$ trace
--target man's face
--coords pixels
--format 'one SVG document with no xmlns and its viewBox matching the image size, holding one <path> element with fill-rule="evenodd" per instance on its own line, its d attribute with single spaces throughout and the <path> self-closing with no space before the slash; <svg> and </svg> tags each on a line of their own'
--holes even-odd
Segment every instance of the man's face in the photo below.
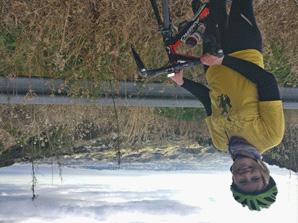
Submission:
<svg viewBox="0 0 298 223">
<path fill-rule="evenodd" d="M 233 181 L 237 186 L 237 187 L 243 191 L 248 192 L 254 192 L 262 190 L 266 185 L 264 179 L 262 175 L 261 168 L 254 159 L 243 157 L 242 158 L 236 159 L 232 167 Z"/>
</svg>

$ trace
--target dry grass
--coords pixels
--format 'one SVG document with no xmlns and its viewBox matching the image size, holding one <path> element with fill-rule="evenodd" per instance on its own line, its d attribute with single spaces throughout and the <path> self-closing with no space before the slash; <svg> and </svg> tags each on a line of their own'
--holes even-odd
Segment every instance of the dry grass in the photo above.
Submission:
<svg viewBox="0 0 298 223">
<path fill-rule="evenodd" d="M 10 76 L 46 76 L 56 78 L 60 77 L 69 80 L 83 80 L 87 79 L 98 82 L 104 79 L 135 79 L 135 65 L 131 57 L 130 44 L 135 45 L 146 62 L 152 66 L 162 65 L 166 58 L 160 36 L 156 29 L 157 28 L 149 1 L 125 0 L 116 2 L 105 0 L 88 0 L 84 1 L 74 0 L 34 0 L 30 1 L 12 0 L 3 0 L 0 4 L 0 63 L 1 67 L 0 74 Z M 297 4 L 295 0 L 263 0 L 254 2 L 258 20 L 264 35 L 264 40 L 267 54 L 270 55 L 270 44 L 277 41 L 282 44 L 293 73 L 297 75 L 298 71 L 297 64 L 297 43 L 298 39 Z M 190 1 L 177 0 L 171 2 L 171 9 L 175 25 L 191 16 Z"/>
<path fill-rule="evenodd" d="M 287 67 L 286 72 L 290 71 L 290 76 L 287 77 L 287 79 L 280 77 L 280 82 L 286 85 L 285 81 L 292 82 L 287 85 L 296 86 L 298 82 L 298 63 L 297 65 L 298 57 L 298 19 L 297 21 L 298 13 L 298 4 L 296 0 L 260 0 L 255 2 L 255 9 L 258 22 L 261 31 L 263 35 L 264 46 L 265 50 L 265 56 L 268 60 L 266 65 L 268 69 L 275 71 L 276 69 L 274 66 L 280 66 Z M 272 61 L 272 57 L 274 53 L 273 48 L 277 46 L 281 49 L 276 53 L 280 55 L 274 55 L 279 61 L 282 56 L 282 64 L 278 64 L 278 61 L 276 61 L 270 64 Z M 288 74 L 282 74 L 285 76 Z"/>
<path fill-rule="evenodd" d="M 298 135 L 298 125 L 296 124 L 290 123 L 292 124 L 288 124 L 285 134 L 285 136 L 281 144 L 277 147 L 263 154 L 265 161 L 266 161 L 272 164 L 275 164 L 281 167 L 285 167 L 292 170 L 296 172 L 298 172 L 298 151 L 297 147 Z"/>
<path fill-rule="evenodd" d="M 275 148 L 264 153 L 263 156 L 265 161 L 271 164 L 276 165 L 290 169 L 296 172 L 298 172 L 298 149 L 297 145 L 298 139 L 298 111 L 294 110 L 286 110 L 285 112 L 285 116 L 286 128 L 285 135 L 282 141 L 282 143 Z"/>
<path fill-rule="evenodd" d="M 26 142 L 30 137 L 47 135 L 51 132 L 63 129 L 59 134 L 63 134 L 64 138 L 71 141 L 63 144 L 72 145 L 78 145 L 87 139 L 106 138 L 110 140 L 117 138 L 117 123 L 115 118 L 113 109 L 104 107 L 64 106 L 0 106 L 0 117 L 2 121 L 0 124 L 0 128 L 4 134 L 0 135 L 0 141 L 6 149 L 11 145 L 11 141 L 21 144 Z M 120 130 L 122 145 L 142 145 L 148 143 L 162 143 L 176 138 L 185 139 L 193 143 L 197 137 L 205 132 L 204 129 L 200 130 L 199 125 L 205 125 L 199 121 L 194 122 L 188 121 L 184 121 L 173 118 L 168 118 L 158 115 L 155 109 L 145 108 L 118 108 Z M 58 139 L 62 140 L 63 136 Z"/>
<path fill-rule="evenodd" d="M 156 25 L 149 7 L 149 1 L 141 2 L 136 0 L 115 2 L 106 0 L 102 1 L 91 0 L 85 1 L 74 0 L 70 1 L 64 0 L 35 0 L 31 1 L 5 0 L 0 3 L 1 14 L 0 21 L 1 33 L 6 39 L 6 45 L 2 43 L 1 51 L 2 63 L 5 64 L 5 69 L 1 74 L 12 75 L 62 77 L 66 79 L 89 79 L 93 80 L 112 79 L 133 79 L 135 70 L 130 51 L 130 44 L 135 45 L 145 57 L 145 59 L 153 64 L 160 63 L 159 55 L 163 52 L 161 48 L 160 37 L 156 31 Z M 8 43 L 15 41 L 16 46 L 9 49 Z M 185 9 L 187 5 L 179 3 Z"/>
</svg>

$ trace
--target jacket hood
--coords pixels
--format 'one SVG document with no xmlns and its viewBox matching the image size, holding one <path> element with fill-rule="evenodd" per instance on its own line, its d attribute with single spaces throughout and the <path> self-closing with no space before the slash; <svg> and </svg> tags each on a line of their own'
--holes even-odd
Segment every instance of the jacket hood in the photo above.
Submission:
<svg viewBox="0 0 298 223">
<path fill-rule="evenodd" d="M 244 156 L 249 157 L 256 160 L 261 160 L 261 155 L 255 147 L 247 142 L 245 139 L 238 137 L 232 136 L 229 142 L 228 148 L 229 146 L 228 150 L 233 160 L 240 156 Z"/>
</svg>

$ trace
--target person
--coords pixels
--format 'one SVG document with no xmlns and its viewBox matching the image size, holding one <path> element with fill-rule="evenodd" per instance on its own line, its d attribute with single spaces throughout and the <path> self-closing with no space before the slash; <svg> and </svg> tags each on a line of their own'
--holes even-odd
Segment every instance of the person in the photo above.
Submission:
<svg viewBox="0 0 298 223">
<path fill-rule="evenodd" d="M 205 66 L 208 87 L 183 77 L 183 71 L 179 71 L 171 78 L 176 83 L 190 92 L 199 99 L 204 106 L 207 114 L 206 122 L 214 145 L 220 151 L 228 151 L 234 161 L 231 167 L 232 177 L 232 184 L 230 188 L 236 201 L 252 210 L 259 210 L 269 207 L 275 200 L 278 192 L 275 181 L 271 176 L 268 168 L 262 160 L 262 153 L 280 144 L 284 134 L 284 118 L 283 107 L 277 83 L 274 75 L 264 69 L 262 50 L 262 38 L 255 19 L 252 0 L 233 0 L 228 14 L 226 8 L 227 1 L 223 0 L 210 0 L 208 4 L 210 13 L 204 22 L 206 27 L 203 39 L 203 55 L 199 58 Z M 193 0 L 192 5 L 194 13 L 199 7 L 203 0 Z M 223 56 L 217 54 L 219 45 L 223 51 Z"/>
</svg>

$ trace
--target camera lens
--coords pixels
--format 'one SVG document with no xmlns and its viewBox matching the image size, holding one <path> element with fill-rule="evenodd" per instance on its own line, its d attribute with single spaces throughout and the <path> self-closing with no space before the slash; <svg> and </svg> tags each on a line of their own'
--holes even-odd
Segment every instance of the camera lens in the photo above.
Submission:
<svg viewBox="0 0 298 223">
<path fill-rule="evenodd" d="M 193 33 L 192 35 L 187 38 L 185 42 L 187 46 L 188 45 L 190 47 L 194 47 L 202 40 L 200 35 L 197 33 Z"/>
</svg>

